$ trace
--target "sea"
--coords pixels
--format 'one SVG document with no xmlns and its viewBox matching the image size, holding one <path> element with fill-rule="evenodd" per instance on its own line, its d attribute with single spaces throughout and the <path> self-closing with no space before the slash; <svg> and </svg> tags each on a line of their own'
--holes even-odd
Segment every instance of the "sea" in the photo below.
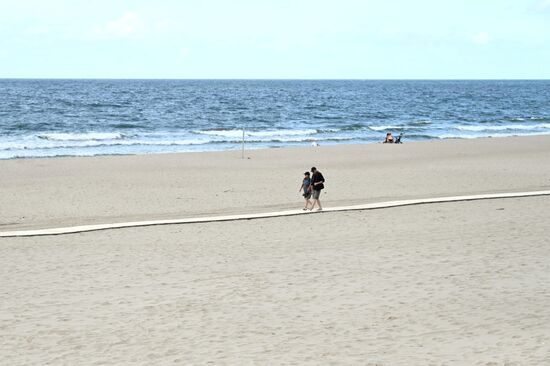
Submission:
<svg viewBox="0 0 550 366">
<path fill-rule="evenodd" d="M 383 140 L 387 131 L 402 136 L 403 144 L 413 141 L 550 134 L 550 81 L 492 81 L 355 80 L 122 80 L 0 79 L 0 159 L 70 156 L 78 156 L 213 151 L 241 149 L 243 142 L 246 149 L 320 145 L 377 143 Z"/>
</svg>

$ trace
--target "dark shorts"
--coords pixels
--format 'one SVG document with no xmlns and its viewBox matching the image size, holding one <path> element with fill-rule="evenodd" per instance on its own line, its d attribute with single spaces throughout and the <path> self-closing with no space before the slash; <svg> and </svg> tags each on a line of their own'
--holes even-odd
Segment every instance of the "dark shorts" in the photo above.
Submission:
<svg viewBox="0 0 550 366">
<path fill-rule="evenodd" d="M 319 199 L 319 195 L 320 197 L 321 190 L 313 190 L 312 194 L 312 198 L 315 199 Z"/>
<path fill-rule="evenodd" d="M 307 199 L 311 198 L 312 193 L 310 192 L 312 191 L 308 191 L 304 193 L 303 196 L 306 200 Z"/>
</svg>

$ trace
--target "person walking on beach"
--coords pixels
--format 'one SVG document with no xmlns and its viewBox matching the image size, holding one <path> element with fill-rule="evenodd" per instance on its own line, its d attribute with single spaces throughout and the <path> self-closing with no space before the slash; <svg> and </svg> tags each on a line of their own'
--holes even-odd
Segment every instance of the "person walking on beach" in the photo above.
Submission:
<svg viewBox="0 0 550 366">
<path fill-rule="evenodd" d="M 306 171 L 304 174 L 304 176 L 301 187 L 300 186 L 299 192 L 303 190 L 303 196 L 305 200 L 305 206 L 302 210 L 307 210 L 310 203 L 310 199 L 312 194 L 310 173 Z"/>
<path fill-rule="evenodd" d="M 313 209 L 317 203 L 318 208 L 317 211 L 321 211 L 322 209 L 321 203 L 319 198 L 322 189 L 324 189 L 324 184 L 325 180 L 321 172 L 316 169 L 316 167 L 312 167 L 311 170 L 312 175 L 311 177 L 312 195 L 313 203 L 310 210 L 314 210 Z"/>
</svg>

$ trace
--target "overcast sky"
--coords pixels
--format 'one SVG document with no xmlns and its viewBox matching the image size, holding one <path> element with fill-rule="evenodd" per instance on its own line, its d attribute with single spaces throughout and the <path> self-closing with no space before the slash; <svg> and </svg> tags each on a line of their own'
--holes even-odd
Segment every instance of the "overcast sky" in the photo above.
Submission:
<svg viewBox="0 0 550 366">
<path fill-rule="evenodd" d="M 0 0 L 0 77 L 43 78 L 212 78 L 389 79 L 516 79 L 520 78 L 550 79 L 550 0 L 231 0 L 93 0 Z"/>
</svg>

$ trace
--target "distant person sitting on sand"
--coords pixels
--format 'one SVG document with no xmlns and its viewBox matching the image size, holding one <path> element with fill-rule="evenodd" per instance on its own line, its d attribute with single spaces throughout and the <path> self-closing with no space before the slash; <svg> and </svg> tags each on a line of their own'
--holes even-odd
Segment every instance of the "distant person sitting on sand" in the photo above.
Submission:
<svg viewBox="0 0 550 366">
<path fill-rule="evenodd" d="M 394 143 L 395 141 L 395 140 L 391 132 L 388 132 L 384 141 L 382 142 L 385 143 Z"/>
<path fill-rule="evenodd" d="M 307 210 L 310 203 L 310 199 L 312 194 L 311 183 L 310 173 L 309 172 L 305 172 L 301 187 L 300 186 L 299 192 L 303 190 L 303 196 L 305 200 L 305 206 L 302 210 Z"/>
<path fill-rule="evenodd" d="M 399 144 L 403 143 L 401 141 L 403 134 L 401 132 L 397 138 L 394 138 L 391 132 L 388 132 L 384 141 L 382 142 L 385 143 L 392 143 Z"/>
<path fill-rule="evenodd" d="M 322 189 L 324 189 L 324 184 L 325 180 L 322 174 L 314 166 L 311 169 L 312 176 L 311 177 L 312 195 L 313 203 L 310 209 L 312 211 L 316 204 L 318 205 L 317 211 L 321 211 L 322 209 L 321 203 L 319 198 Z"/>
</svg>

